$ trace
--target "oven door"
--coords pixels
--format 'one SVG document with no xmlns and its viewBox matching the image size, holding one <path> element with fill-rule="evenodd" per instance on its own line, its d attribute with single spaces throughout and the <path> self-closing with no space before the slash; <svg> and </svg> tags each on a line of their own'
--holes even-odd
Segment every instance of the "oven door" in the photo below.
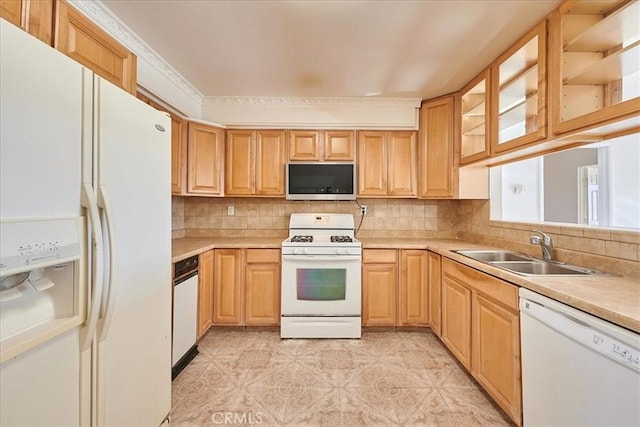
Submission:
<svg viewBox="0 0 640 427">
<path fill-rule="evenodd" d="M 361 257 L 344 255 L 282 255 L 282 265 L 281 310 L 283 316 L 361 316 Z"/>
</svg>

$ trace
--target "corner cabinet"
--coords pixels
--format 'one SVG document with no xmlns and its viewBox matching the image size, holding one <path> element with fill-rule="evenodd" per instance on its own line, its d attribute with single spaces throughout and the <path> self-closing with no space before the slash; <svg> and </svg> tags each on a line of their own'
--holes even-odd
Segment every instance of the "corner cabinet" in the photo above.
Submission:
<svg viewBox="0 0 640 427">
<path fill-rule="evenodd" d="M 442 340 L 451 351 L 487 392 L 517 425 L 522 425 L 522 403 L 520 353 L 520 340 L 518 298 L 518 287 L 449 259 L 442 258 Z"/>
<path fill-rule="evenodd" d="M 442 305 L 441 294 L 442 263 L 440 254 L 429 251 L 427 254 L 427 270 L 428 278 L 427 276 L 428 323 L 434 333 L 440 338 L 442 334 L 441 321 L 441 303 Z"/>
<path fill-rule="evenodd" d="M 491 125 L 491 153 L 500 153 L 542 140 L 547 136 L 546 116 L 546 38 L 546 21 L 544 20 L 498 58 L 491 68 L 491 98 L 492 105 L 490 109 Z"/>
<path fill-rule="evenodd" d="M 225 183 L 225 194 L 229 196 L 247 196 L 284 197 L 286 155 L 286 132 L 278 130 L 227 130 L 227 138 Z"/>
<path fill-rule="evenodd" d="M 419 153 L 419 174 L 418 185 L 420 198 L 454 198 L 454 179 L 455 175 L 454 164 L 454 109 L 455 99 L 453 95 L 423 102 L 420 110 Z"/>
<path fill-rule="evenodd" d="M 54 47 L 81 64 L 91 69 L 97 74 L 114 84 L 135 95 L 137 86 L 137 77 L 136 73 L 137 67 L 136 56 L 104 31 L 98 27 L 81 13 L 62 0 L 56 0 Z"/>
<path fill-rule="evenodd" d="M 224 161 L 224 130 L 210 126 L 194 122 L 188 122 L 188 129 L 187 154 L 187 193 L 190 195 L 213 196 L 223 196 L 222 178 Z"/>
<path fill-rule="evenodd" d="M 550 103 L 552 107 L 552 127 L 554 135 L 561 135 L 631 117 L 637 117 L 640 112 L 640 40 L 640 2 L 636 0 L 623 0 L 599 1 L 567 1 L 551 14 L 549 22 L 550 46 Z"/>
<path fill-rule="evenodd" d="M 358 135 L 358 197 L 384 197 L 413 198 L 417 197 L 417 148 L 416 133 L 404 131 L 391 132 L 373 131 L 360 131 Z"/>
</svg>

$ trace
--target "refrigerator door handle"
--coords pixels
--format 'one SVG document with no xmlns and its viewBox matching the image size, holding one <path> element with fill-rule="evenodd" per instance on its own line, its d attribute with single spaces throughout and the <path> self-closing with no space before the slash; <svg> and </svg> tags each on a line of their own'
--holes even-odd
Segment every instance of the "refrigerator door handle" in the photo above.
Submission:
<svg viewBox="0 0 640 427">
<path fill-rule="evenodd" d="M 114 224 L 111 213 L 112 212 L 108 194 L 108 188 L 102 185 L 98 187 L 98 206 L 104 210 L 108 240 L 108 258 L 109 264 L 106 289 L 107 295 L 104 301 L 104 307 L 101 311 L 102 317 L 100 320 L 98 328 L 98 342 L 103 342 L 107 337 L 115 305 L 116 289 L 118 281 L 113 279 L 115 268 L 114 244 L 115 240 L 114 237 L 113 224 Z"/>
<path fill-rule="evenodd" d="M 94 255 L 93 284 L 91 305 L 87 307 L 87 319 L 82 329 L 80 346 L 82 351 L 87 350 L 91 344 L 96 330 L 103 292 L 104 276 L 104 245 L 102 237 L 102 231 L 96 199 L 91 185 L 87 183 L 82 183 L 82 206 L 87 209 L 93 240 Z"/>
</svg>

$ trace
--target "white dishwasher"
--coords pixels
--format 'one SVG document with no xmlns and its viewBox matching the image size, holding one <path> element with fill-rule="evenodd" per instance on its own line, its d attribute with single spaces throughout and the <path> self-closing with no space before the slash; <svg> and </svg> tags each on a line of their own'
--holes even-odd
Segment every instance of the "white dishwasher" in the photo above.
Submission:
<svg viewBox="0 0 640 427">
<path fill-rule="evenodd" d="M 640 367 L 639 363 L 640 335 L 526 289 L 520 288 L 520 307 L 523 407 L 523 421 L 525 426 L 640 426 Z"/>
<path fill-rule="evenodd" d="M 175 263 L 174 268 L 173 293 L 172 334 L 172 380 L 178 375 L 198 353 L 196 341 L 197 333 L 198 266 L 198 257 L 197 255 Z"/>
</svg>

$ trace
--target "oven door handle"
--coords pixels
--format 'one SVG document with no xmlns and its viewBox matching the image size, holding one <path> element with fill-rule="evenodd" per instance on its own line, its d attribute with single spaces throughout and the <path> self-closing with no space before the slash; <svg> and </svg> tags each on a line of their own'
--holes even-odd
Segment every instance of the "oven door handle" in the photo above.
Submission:
<svg viewBox="0 0 640 427">
<path fill-rule="evenodd" d="M 282 261 L 294 261 L 317 262 L 332 262 L 336 263 L 347 262 L 361 262 L 362 257 L 359 255 L 304 255 L 282 255 Z"/>
</svg>

